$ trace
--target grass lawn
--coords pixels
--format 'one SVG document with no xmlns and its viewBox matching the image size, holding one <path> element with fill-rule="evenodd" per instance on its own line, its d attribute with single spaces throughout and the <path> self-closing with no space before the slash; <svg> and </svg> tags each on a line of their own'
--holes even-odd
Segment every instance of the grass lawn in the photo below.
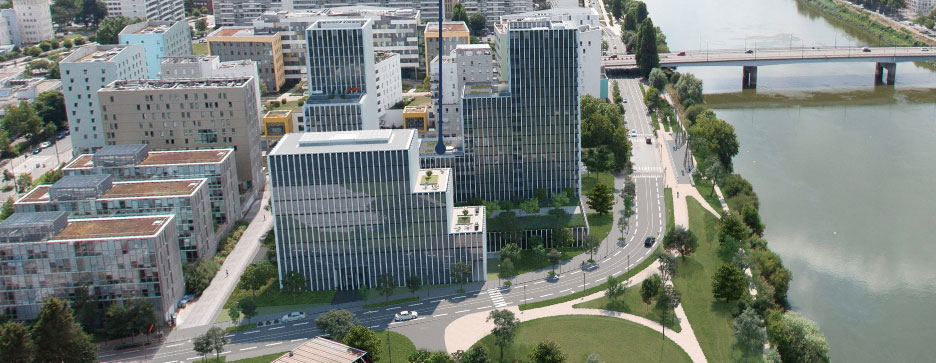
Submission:
<svg viewBox="0 0 936 363">
<path fill-rule="evenodd" d="M 419 298 L 416 296 L 409 297 L 400 299 L 385 301 L 375 302 L 377 303 L 366 304 L 362 307 L 365 309 L 393 305 L 417 301 Z"/>
<path fill-rule="evenodd" d="M 521 257 L 519 261 L 513 261 L 515 269 L 515 274 L 520 274 L 551 266 L 548 259 L 544 257 L 542 258 L 538 257 L 530 250 L 521 250 Z M 499 258 L 488 258 L 487 279 L 489 280 L 498 278 L 499 266 Z M 566 261 L 580 254 L 584 253 L 584 248 L 580 247 L 573 247 L 562 251 L 562 257 L 561 261 Z"/>
<path fill-rule="evenodd" d="M 258 316 L 269 314 L 306 309 L 317 306 L 330 304 L 335 294 L 334 290 L 304 292 L 295 297 L 281 292 L 278 287 L 278 281 L 275 277 L 266 285 L 254 293 L 236 288 L 229 297 L 224 307 L 217 318 L 216 322 L 230 321 L 227 311 L 227 309 L 244 298 L 250 298 L 254 300 L 258 306 L 257 313 Z"/>
<path fill-rule="evenodd" d="M 639 284 L 633 287 L 627 288 L 623 298 L 612 303 L 607 297 L 603 297 L 574 305 L 573 308 L 587 308 L 602 309 L 621 312 L 640 316 L 656 322 L 661 321 L 662 315 L 662 310 L 658 309 L 651 305 L 650 309 L 641 299 Z M 666 327 L 677 332 L 681 332 L 681 326 L 677 324 L 677 321 L 673 312 L 666 312 Z"/>
<path fill-rule="evenodd" d="M 400 333 L 390 332 L 390 341 L 389 345 L 390 349 L 390 359 L 386 359 L 388 350 L 387 335 L 387 331 L 375 331 L 381 342 L 382 353 L 377 355 L 375 361 L 382 362 L 387 362 L 391 361 L 400 362 L 406 362 L 408 357 L 417 349 L 410 339 Z"/>
<path fill-rule="evenodd" d="M 730 304 L 714 299 L 711 289 L 712 276 L 722 263 L 718 256 L 717 230 L 720 220 L 704 208 L 695 198 L 687 197 L 689 220 L 689 228 L 698 237 L 699 245 L 696 252 L 685 259 L 679 258 L 679 271 L 673 282 L 682 295 L 682 305 L 705 355 L 709 362 L 721 362 L 738 361 L 743 358 L 743 351 L 737 347 L 732 328 L 732 312 L 737 308 L 735 303 Z"/>
<path fill-rule="evenodd" d="M 695 183 L 696 188 L 700 194 L 712 208 L 717 211 L 723 211 L 717 193 L 713 193 L 713 185 L 711 180 L 702 178 L 697 174 L 693 174 L 693 179 Z"/>
<path fill-rule="evenodd" d="M 600 215 L 597 213 L 589 213 L 588 218 L 590 229 L 591 234 L 599 238 L 599 240 L 604 240 L 608 235 L 612 227 L 613 221 L 613 214 Z"/>
<path fill-rule="evenodd" d="M 582 176 L 582 193 L 584 194 L 591 190 L 599 181 L 607 186 L 613 190 L 615 189 L 614 182 L 614 178 L 612 174 L 608 173 L 587 173 Z"/>
<path fill-rule="evenodd" d="M 679 347 L 667 338 L 663 344 L 661 352 L 661 334 L 649 328 L 621 319 L 597 316 L 558 316 L 529 321 L 520 324 L 513 343 L 504 350 L 504 361 L 527 361 L 530 351 L 540 342 L 547 339 L 556 342 L 567 357 L 567 362 L 583 362 L 589 354 L 595 353 L 603 362 L 648 362 L 653 361 L 676 362 L 690 362 L 688 355 Z M 489 357 L 496 359 L 499 355 L 500 350 L 494 343 L 493 336 L 489 335 L 474 344 L 483 347 Z"/>
<path fill-rule="evenodd" d="M 512 227 L 520 230 L 535 229 L 547 229 L 562 228 L 581 227 L 585 226 L 585 217 L 581 214 L 572 214 L 566 213 L 561 217 L 556 217 L 550 214 L 546 215 L 520 216 L 515 217 L 516 225 Z M 489 232 L 496 231 L 504 231 L 512 226 L 503 226 L 502 223 L 498 223 L 498 217 L 493 217 L 488 219 L 487 228 Z"/>
<path fill-rule="evenodd" d="M 225 332 L 228 333 L 237 331 L 253 329 L 257 327 L 257 323 L 251 323 L 249 324 L 225 328 Z"/>
<path fill-rule="evenodd" d="M 651 112 L 650 114 L 654 129 L 655 130 L 659 130 L 660 128 L 660 123 L 658 120 L 658 118 L 656 112 Z"/>
<path fill-rule="evenodd" d="M 208 48 L 207 43 L 201 43 L 193 42 L 192 46 L 193 48 L 193 54 L 196 55 L 207 55 L 208 53 Z"/>
<path fill-rule="evenodd" d="M 269 363 L 281 356 L 287 352 L 282 352 L 260 356 L 238 360 L 229 363 Z"/>
<path fill-rule="evenodd" d="M 665 188 L 664 193 L 665 191 L 665 208 L 667 212 L 667 217 L 666 222 L 667 230 L 672 230 L 675 226 L 674 209 L 672 188 Z"/>
</svg>

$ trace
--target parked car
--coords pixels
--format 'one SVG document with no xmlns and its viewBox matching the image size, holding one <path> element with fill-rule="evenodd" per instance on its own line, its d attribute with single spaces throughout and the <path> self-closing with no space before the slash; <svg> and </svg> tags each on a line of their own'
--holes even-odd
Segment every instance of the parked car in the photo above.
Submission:
<svg viewBox="0 0 936 363">
<path fill-rule="evenodd" d="M 862 50 L 862 52 L 871 52 L 871 49 L 867 47 L 863 47 Z"/>
<path fill-rule="evenodd" d="M 396 314 L 394 318 L 394 321 L 405 321 L 415 319 L 418 317 L 418 313 L 415 311 L 400 311 L 402 312 Z"/>
<path fill-rule="evenodd" d="M 656 237 L 649 236 L 645 239 L 644 243 L 645 247 L 652 247 L 654 244 L 656 239 L 654 238 Z"/>
<path fill-rule="evenodd" d="M 929 51 L 929 48 L 924 47 L 924 48 L 919 49 L 922 51 Z"/>
<path fill-rule="evenodd" d="M 34 147 L 32 150 L 32 154 L 35 154 L 33 155 L 40 153 L 42 149 L 39 147 Z"/>
<path fill-rule="evenodd" d="M 64 131 L 60 131 L 56 133 L 56 139 L 60 140 L 64 138 L 66 136 L 66 132 Z"/>
<path fill-rule="evenodd" d="M 305 319 L 306 315 L 304 312 L 291 312 L 288 314 L 283 316 L 281 319 L 282 322 L 287 322 L 300 320 Z"/>
<path fill-rule="evenodd" d="M 685 56 L 686 54 L 686 52 L 684 51 L 682 51 L 678 53 L 677 56 Z"/>
<path fill-rule="evenodd" d="M 48 148 L 48 147 L 52 146 L 52 143 L 50 141 L 46 141 L 44 142 L 43 142 L 38 146 L 42 149 Z"/>
</svg>

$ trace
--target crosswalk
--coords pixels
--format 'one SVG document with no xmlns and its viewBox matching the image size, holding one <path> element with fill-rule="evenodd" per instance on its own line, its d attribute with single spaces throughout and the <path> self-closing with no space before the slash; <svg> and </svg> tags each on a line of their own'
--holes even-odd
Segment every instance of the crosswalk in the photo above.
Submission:
<svg viewBox="0 0 936 363">
<path fill-rule="evenodd" d="M 500 308 L 508 305 L 504 300 L 502 295 L 501 294 L 499 289 L 492 289 L 488 291 L 491 298 L 495 308 Z"/>
<path fill-rule="evenodd" d="M 634 170 L 636 172 L 658 172 L 662 173 L 664 168 L 660 167 L 635 167 Z"/>
</svg>

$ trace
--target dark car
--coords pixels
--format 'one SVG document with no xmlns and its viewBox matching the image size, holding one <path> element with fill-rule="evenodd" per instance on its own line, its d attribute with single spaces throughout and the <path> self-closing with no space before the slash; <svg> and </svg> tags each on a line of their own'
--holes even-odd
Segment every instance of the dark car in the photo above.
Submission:
<svg viewBox="0 0 936 363">
<path fill-rule="evenodd" d="M 644 243 L 645 247 L 652 247 L 655 242 L 655 237 L 649 236 L 645 239 Z"/>
<path fill-rule="evenodd" d="M 56 139 L 62 140 L 60 139 L 62 139 L 66 136 L 66 132 L 64 131 L 60 131 L 56 133 Z"/>
<path fill-rule="evenodd" d="M 652 144 L 652 141 L 650 137 L 647 137 L 645 140 L 646 144 Z"/>
<path fill-rule="evenodd" d="M 749 50 L 751 49 L 747 50 L 744 52 L 747 54 L 753 54 L 754 52 L 754 50 Z"/>
<path fill-rule="evenodd" d="M 685 56 L 686 54 L 686 52 L 684 51 L 682 51 L 678 53 L 677 56 Z"/>
<path fill-rule="evenodd" d="M 40 153 L 42 149 L 40 147 L 36 147 L 32 149 L 32 154 L 38 154 Z"/>
</svg>

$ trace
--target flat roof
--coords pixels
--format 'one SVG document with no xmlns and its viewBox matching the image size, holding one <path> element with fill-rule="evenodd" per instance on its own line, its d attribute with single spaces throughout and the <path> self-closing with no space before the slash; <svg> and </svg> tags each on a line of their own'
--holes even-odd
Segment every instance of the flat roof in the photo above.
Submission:
<svg viewBox="0 0 936 363">
<path fill-rule="evenodd" d="M 16 203 L 27 203 L 46 202 L 50 201 L 49 192 L 52 185 L 50 184 L 44 184 L 38 186 L 19 199 Z"/>
<path fill-rule="evenodd" d="M 407 150 L 415 140 L 417 131 L 409 129 L 381 129 L 379 130 L 366 130 L 352 131 L 295 133 L 286 134 L 268 155 L 324 153 L 363 151 Z"/>
<path fill-rule="evenodd" d="M 441 192 L 447 191 L 449 183 L 449 179 L 452 173 L 452 169 L 448 168 L 434 168 L 430 169 L 420 169 L 416 176 L 416 180 L 414 180 L 414 192 L 418 193 Z"/>
<path fill-rule="evenodd" d="M 66 227 L 50 239 L 54 241 L 71 240 L 112 239 L 119 239 L 143 237 L 148 237 L 156 235 L 175 217 L 171 215 L 158 215 L 154 216 L 119 217 L 84 219 L 71 219 Z"/>
<path fill-rule="evenodd" d="M 115 182 L 110 190 L 101 195 L 98 199 L 113 199 L 144 198 L 178 196 L 188 196 L 195 192 L 207 180 L 203 178 L 201 179 L 183 179 L 159 180 Z"/>
<path fill-rule="evenodd" d="M 255 36 L 253 27 L 236 27 L 226 26 L 218 29 L 208 34 L 208 37 L 236 37 L 251 36 Z"/>
<path fill-rule="evenodd" d="M 271 117 L 287 117 L 291 115 L 292 111 L 290 110 L 271 110 L 264 115 L 264 118 Z"/>
<path fill-rule="evenodd" d="M 192 79 L 168 79 L 124 80 L 116 80 L 105 86 L 99 89 L 99 91 L 151 90 L 193 89 L 244 87 L 252 77 L 233 77 L 231 78 L 214 78 Z"/>
<path fill-rule="evenodd" d="M 486 233 L 486 227 L 485 206 L 466 206 L 464 207 L 454 207 L 453 210 L 452 220 L 450 224 L 450 233 Z"/>
<path fill-rule="evenodd" d="M 162 34 L 167 32 L 175 23 L 170 21 L 148 21 L 144 22 L 138 23 L 128 25 L 120 31 L 119 35 L 130 34 Z"/>
<path fill-rule="evenodd" d="M 191 63 L 195 63 L 209 61 L 219 56 L 215 55 L 187 55 L 185 56 L 173 56 L 161 57 L 161 64 L 174 64 Z"/>
<path fill-rule="evenodd" d="M 445 35 L 444 32 L 468 32 L 469 30 L 465 22 L 461 21 L 444 21 L 442 24 L 443 35 Z M 438 22 L 431 22 L 427 23 L 425 33 L 438 33 L 439 29 L 439 25 Z"/>
<path fill-rule="evenodd" d="M 145 159 L 138 166 L 169 165 L 201 164 L 210 163 L 219 163 L 233 153 L 234 149 L 202 149 L 198 150 L 150 151 Z M 92 154 L 82 154 L 75 158 L 67 165 L 62 169 L 77 169 L 90 168 L 94 167 Z"/>
<path fill-rule="evenodd" d="M 342 18 L 332 19 L 324 19 L 318 20 L 311 24 L 308 29 L 355 29 L 362 28 L 372 20 L 364 18 L 360 19 Z"/>
<path fill-rule="evenodd" d="M 132 45 L 109 45 L 105 46 L 93 44 L 81 48 L 79 52 L 74 52 L 60 62 L 64 63 L 104 62 L 108 62 Z"/>
</svg>

